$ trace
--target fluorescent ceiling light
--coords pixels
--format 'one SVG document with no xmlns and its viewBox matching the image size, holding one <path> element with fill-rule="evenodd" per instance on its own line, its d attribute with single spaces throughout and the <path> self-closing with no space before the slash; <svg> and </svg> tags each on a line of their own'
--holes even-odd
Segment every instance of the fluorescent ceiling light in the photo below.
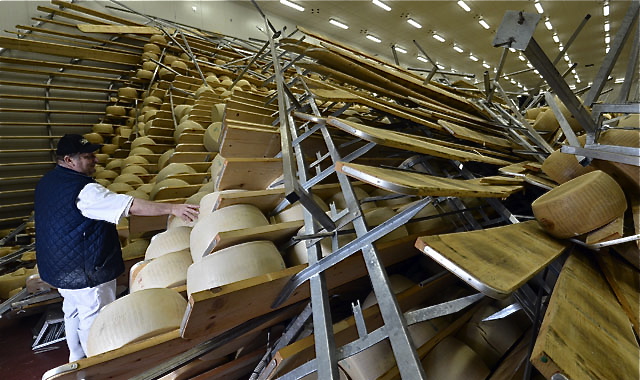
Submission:
<svg viewBox="0 0 640 380">
<path fill-rule="evenodd" d="M 564 60 L 568 62 L 570 61 L 570 60 L 569 56 L 565 54 L 563 57 Z"/>
<path fill-rule="evenodd" d="M 403 54 L 406 54 L 407 52 L 404 48 L 397 46 L 395 46 L 393 47 L 395 51 Z"/>
<path fill-rule="evenodd" d="M 554 42 L 559 43 L 560 41 L 558 35 L 554 33 L 553 37 L 552 37 L 554 41 Z"/>
<path fill-rule="evenodd" d="M 563 43 L 559 43 L 558 49 L 560 50 L 558 51 L 563 51 L 564 49 L 563 45 L 561 44 Z"/>
<path fill-rule="evenodd" d="M 537 74 L 539 74 L 539 71 L 536 69 L 534 69 L 534 73 Z"/>
<path fill-rule="evenodd" d="M 535 7 L 539 14 L 540 12 L 540 14 L 544 13 L 544 11 L 539 1 L 536 1 L 534 4 Z"/>
<path fill-rule="evenodd" d="M 609 32 L 610 30 L 610 26 L 609 22 L 605 22 L 604 25 L 604 30 L 605 32 Z"/>
<path fill-rule="evenodd" d="M 471 10 L 470 8 L 464 1 L 460 0 L 457 3 L 461 8 L 468 12 Z"/>
<path fill-rule="evenodd" d="M 571 72 L 575 75 L 577 76 L 577 73 L 575 69 L 572 69 Z"/>
<path fill-rule="evenodd" d="M 609 54 L 608 53 L 610 49 L 610 48 L 608 45 L 605 50 L 605 54 Z"/>
<path fill-rule="evenodd" d="M 508 75 L 504 74 L 506 75 L 503 75 L 503 77 L 505 80 L 509 80 L 509 79 Z"/>
<path fill-rule="evenodd" d="M 571 62 L 567 62 L 568 67 L 571 68 L 573 65 Z"/>
<path fill-rule="evenodd" d="M 513 48 L 509 48 L 509 51 L 513 53 L 514 53 L 517 51 Z"/>
<path fill-rule="evenodd" d="M 609 14 L 609 7 L 608 3 L 606 3 L 603 8 L 603 14 L 604 16 L 608 16 Z"/>
<path fill-rule="evenodd" d="M 427 58 L 419 55 L 418 57 L 417 55 L 417 59 L 422 62 L 428 63 L 429 62 Z"/>
<path fill-rule="evenodd" d="M 453 49 L 456 51 L 460 53 L 464 52 L 464 50 L 458 46 L 456 44 L 455 46 L 454 44 Z"/>
<path fill-rule="evenodd" d="M 572 85 L 569 86 L 571 90 L 577 89 L 576 88 L 576 86 L 572 84 Z"/>
<path fill-rule="evenodd" d="M 437 68 L 440 70 L 444 70 L 445 68 L 445 66 L 438 63 L 436 63 Z"/>
<path fill-rule="evenodd" d="M 391 7 L 390 7 L 384 3 L 379 0 L 373 0 L 373 4 L 374 4 L 378 6 L 387 11 L 390 11 L 391 9 Z"/>
<path fill-rule="evenodd" d="M 616 80 L 615 78 L 615 83 L 618 83 L 619 84 L 624 82 L 624 78 L 617 78 Z"/>
<path fill-rule="evenodd" d="M 488 63 L 484 62 L 483 63 L 482 65 L 484 65 L 482 66 L 488 69 L 490 68 L 490 65 Z"/>
<path fill-rule="evenodd" d="M 552 30 L 553 28 L 552 24 L 551 24 L 549 19 L 547 18 L 545 22 L 545 25 L 548 30 Z"/>
<path fill-rule="evenodd" d="M 580 79 L 576 77 L 577 78 L 575 78 L 577 83 L 581 83 L 581 80 Z"/>
<path fill-rule="evenodd" d="M 368 34 L 367 33 L 366 38 L 377 43 L 380 43 L 381 41 L 380 39 L 370 34 Z"/>
<path fill-rule="evenodd" d="M 419 29 L 422 28 L 422 25 L 413 19 L 412 18 L 408 18 L 407 21 L 410 25 L 414 26 L 414 27 Z"/>
<path fill-rule="evenodd" d="M 441 36 L 437 34 L 436 35 L 435 33 L 431 36 L 435 39 L 441 42 L 445 42 L 445 39 Z"/>
<path fill-rule="evenodd" d="M 533 65 L 529 62 L 527 62 L 527 66 L 530 68 L 533 68 Z"/>
<path fill-rule="evenodd" d="M 511 79 L 510 82 L 515 85 L 517 82 L 513 79 Z"/>
<path fill-rule="evenodd" d="M 196 6 L 192 6 L 191 8 L 193 12 L 196 12 L 197 11 L 197 7 Z"/>
<path fill-rule="evenodd" d="M 523 56 L 521 55 L 518 55 L 519 60 L 524 61 L 527 59 Z"/>
<path fill-rule="evenodd" d="M 607 35 L 605 37 L 605 43 L 608 44 L 610 43 L 610 37 L 611 36 Z"/>
<path fill-rule="evenodd" d="M 473 61 L 476 61 L 476 63 L 479 59 L 473 55 L 470 55 L 469 58 L 470 59 Z"/>
<path fill-rule="evenodd" d="M 488 23 L 483 19 L 481 19 L 478 21 L 481 26 L 486 29 L 490 29 L 490 27 Z"/>
<path fill-rule="evenodd" d="M 304 12 L 305 8 L 297 4 L 287 0 L 280 0 L 280 3 L 284 5 L 295 9 L 302 12 L 303 10 Z"/>
<path fill-rule="evenodd" d="M 348 25 L 345 24 L 339 21 L 332 18 L 329 21 L 329 23 L 342 29 L 346 29 L 345 30 L 349 28 Z"/>
</svg>

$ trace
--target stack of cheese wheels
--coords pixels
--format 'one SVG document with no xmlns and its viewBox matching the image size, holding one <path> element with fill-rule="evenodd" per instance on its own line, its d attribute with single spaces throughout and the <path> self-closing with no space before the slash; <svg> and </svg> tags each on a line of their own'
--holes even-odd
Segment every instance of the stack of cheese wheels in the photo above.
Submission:
<svg viewBox="0 0 640 380">
<path fill-rule="evenodd" d="M 98 124 L 93 124 L 92 128 L 92 132 L 97 133 L 104 136 L 109 136 L 113 134 L 114 133 L 114 129 L 112 124 L 104 123 L 96 123 Z"/>
<path fill-rule="evenodd" d="M 220 148 L 220 137 L 222 130 L 222 122 L 212 122 L 207 128 L 204 135 L 203 142 L 206 149 L 210 152 L 218 152 Z"/>
<path fill-rule="evenodd" d="M 187 273 L 187 292 L 189 296 L 196 292 L 220 286 L 265 274 L 279 271 L 285 268 L 284 262 L 280 253 L 271 241 L 259 240 L 240 244 L 225 248 L 212 254 L 208 255 L 190 266 Z"/>
<path fill-rule="evenodd" d="M 486 305 L 475 313 L 469 322 L 459 330 L 456 337 L 466 344 L 478 354 L 489 368 L 494 368 L 502 357 L 522 335 L 524 331 L 523 326 L 520 325 L 520 320 L 514 316 L 497 320 L 487 321 L 481 321 L 485 318 L 500 310 L 496 307 L 491 305 Z"/>
<path fill-rule="evenodd" d="M 190 241 L 191 228 L 186 226 L 174 228 L 157 234 L 152 238 L 150 243 L 145 252 L 145 260 L 148 260 L 160 257 L 169 253 L 189 249 Z"/>
<path fill-rule="evenodd" d="M 208 254 L 207 250 L 219 232 L 265 226 L 269 224 L 265 216 L 256 206 L 248 204 L 237 204 L 216 210 L 210 214 L 198 219 L 191 232 L 190 239 L 190 247 L 194 263 L 198 263 L 204 256 Z"/>
<path fill-rule="evenodd" d="M 569 181 L 553 189 L 532 202 L 532 209 L 535 217 L 548 233 L 558 238 L 569 238 L 586 233 L 603 226 L 617 218 L 622 216 L 628 205 L 623 191 L 616 181 L 604 172 L 596 170 Z"/>
<path fill-rule="evenodd" d="M 416 222 L 411 221 L 405 224 L 408 234 L 427 233 L 437 233 L 446 232 L 456 227 L 449 217 L 438 217 L 442 212 L 439 211 L 437 206 L 432 202 L 421 209 L 412 219 L 433 217 L 434 218 L 415 221 Z M 399 208 L 397 212 L 401 212 L 420 201 L 414 201 Z"/>
<path fill-rule="evenodd" d="M 336 204 L 336 209 L 341 210 L 347 208 L 347 203 L 342 192 L 338 192 L 325 201 L 329 204 L 332 202 Z M 356 198 L 359 200 L 361 200 L 369 197 L 369 194 L 364 190 L 359 187 L 355 187 L 353 188 Z M 374 202 L 367 202 L 359 204 L 363 211 L 375 208 L 377 204 Z"/>
<path fill-rule="evenodd" d="M 188 267 L 193 263 L 189 250 L 182 250 L 180 251 L 172 252 L 151 260 L 147 262 L 131 280 L 129 285 L 131 293 L 145 289 L 154 288 L 168 288 L 180 286 L 186 284 Z"/>
<path fill-rule="evenodd" d="M 282 223 L 286 222 L 304 220 L 304 208 L 300 202 L 297 202 L 292 205 L 287 206 L 284 210 L 273 216 L 274 223 Z M 312 197 L 313 199 L 324 212 L 328 212 L 329 208 L 327 204 L 317 195 L 313 194 Z"/>
<path fill-rule="evenodd" d="M 491 371 L 489 369 L 476 352 L 456 338 L 449 336 L 436 345 L 422 361 L 422 364 L 427 378 L 442 380 L 457 380 L 461 379 L 470 380 L 485 380 Z"/>
<path fill-rule="evenodd" d="M 90 329 L 87 342 L 87 356 L 93 356 L 122 347 L 127 344 L 162 334 L 179 328 L 187 306 L 186 300 L 175 290 L 162 288 L 151 288 L 132 293 L 116 300 L 103 308 L 95 319 Z"/>
</svg>

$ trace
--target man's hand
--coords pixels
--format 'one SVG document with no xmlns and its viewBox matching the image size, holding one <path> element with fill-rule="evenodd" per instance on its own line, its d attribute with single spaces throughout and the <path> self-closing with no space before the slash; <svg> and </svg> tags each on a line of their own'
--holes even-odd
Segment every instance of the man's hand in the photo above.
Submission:
<svg viewBox="0 0 640 380">
<path fill-rule="evenodd" d="M 199 212 L 199 206 L 191 204 L 172 204 L 171 214 L 177 217 L 179 217 L 186 222 L 191 222 L 197 219 Z"/>
</svg>

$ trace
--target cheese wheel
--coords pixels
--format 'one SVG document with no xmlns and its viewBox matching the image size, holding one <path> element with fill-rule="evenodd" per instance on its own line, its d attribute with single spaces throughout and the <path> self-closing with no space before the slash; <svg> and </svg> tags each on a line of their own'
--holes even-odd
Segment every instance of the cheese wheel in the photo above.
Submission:
<svg viewBox="0 0 640 380">
<path fill-rule="evenodd" d="M 100 134 L 92 132 L 93 133 L 87 133 L 83 135 L 83 137 L 93 144 L 103 144 L 104 142 L 104 138 Z"/>
<path fill-rule="evenodd" d="M 233 81 L 229 78 L 228 78 L 220 81 L 220 84 L 226 88 L 229 88 L 233 83 Z"/>
<path fill-rule="evenodd" d="M 527 119 L 535 120 L 540 113 L 545 111 L 549 108 L 547 107 L 538 107 L 534 108 L 531 108 L 526 110 L 525 117 Z"/>
<path fill-rule="evenodd" d="M 532 203 L 533 213 L 537 220 L 548 233 L 559 238 L 569 238 L 586 233 L 607 224 L 623 214 L 627 206 L 625 195 L 616 181 L 604 172 L 596 170 L 569 181 L 553 189 L 541 196 Z"/>
<path fill-rule="evenodd" d="M 378 225 L 385 223 L 392 217 L 397 214 L 390 208 L 386 207 L 377 208 L 366 210 L 364 214 L 364 217 L 368 225 L 372 228 Z M 397 228 L 389 232 L 384 236 L 375 241 L 378 243 L 385 242 L 395 240 L 409 235 L 407 229 L 403 224 Z"/>
<path fill-rule="evenodd" d="M 132 293 L 116 300 L 103 308 L 95 319 L 89 331 L 87 343 L 87 356 L 93 356 L 122 347 L 127 344 L 162 334 L 179 328 L 187 306 L 186 300 L 175 290 L 160 288 L 151 288 Z"/>
<path fill-rule="evenodd" d="M 174 79 L 176 74 L 172 71 L 168 69 L 163 67 L 164 68 L 160 68 L 160 70 L 158 72 L 159 77 L 164 80 L 171 81 Z"/>
<path fill-rule="evenodd" d="M 613 177 L 623 188 L 630 197 L 640 197 L 640 171 L 638 166 L 610 161 L 596 159 L 592 161 L 592 165 L 598 169 L 603 171 Z M 609 130 L 601 133 L 598 143 L 605 145 L 613 145 L 637 148 L 640 147 L 640 130 Z M 635 128 L 639 128 L 636 124 Z"/>
<path fill-rule="evenodd" d="M 198 219 L 191 232 L 190 239 L 190 247 L 194 263 L 198 262 L 208 253 L 207 249 L 219 232 L 229 231 L 262 226 L 265 226 L 269 224 L 263 213 L 255 206 L 247 204 L 236 204 L 215 211 L 210 214 Z"/>
<path fill-rule="evenodd" d="M 155 145 L 155 141 L 149 137 L 136 137 L 131 143 L 131 148 L 134 149 L 141 146 L 148 145 Z"/>
<path fill-rule="evenodd" d="M 174 139 L 175 142 L 178 143 L 181 134 L 196 130 L 203 130 L 204 128 L 198 123 L 192 120 L 187 120 L 182 122 L 176 127 L 176 128 L 173 135 Z"/>
<path fill-rule="evenodd" d="M 207 193 L 200 199 L 199 204 L 200 208 L 198 217 L 201 218 L 213 212 L 213 209 L 217 202 L 221 194 L 225 194 L 239 192 L 248 191 L 243 189 L 227 189 L 229 190 L 217 191 Z"/>
<path fill-rule="evenodd" d="M 149 164 L 149 162 L 146 158 L 139 156 L 131 155 L 123 159 L 123 167 L 129 166 L 130 165 L 134 165 L 138 164 L 143 165 Z"/>
<path fill-rule="evenodd" d="M 125 107 L 121 106 L 107 106 L 105 111 L 107 115 L 121 116 L 125 116 L 126 115 L 126 111 Z"/>
<path fill-rule="evenodd" d="M 144 257 L 147 248 L 149 244 L 149 240 L 145 239 L 137 239 L 130 242 L 125 246 L 122 249 L 123 258 L 125 261 L 136 258 L 140 258 Z"/>
<path fill-rule="evenodd" d="M 122 168 L 121 173 L 122 174 L 130 174 L 143 175 L 147 175 L 149 174 L 147 170 L 143 167 L 139 165 L 127 165 L 126 167 Z"/>
<path fill-rule="evenodd" d="M 217 103 L 212 107 L 211 112 L 211 118 L 212 122 L 220 122 L 223 120 L 225 108 L 226 108 L 226 104 L 224 103 Z"/>
<path fill-rule="evenodd" d="M 185 72 L 188 68 L 187 64 L 183 61 L 179 59 L 176 59 L 170 64 L 171 68 L 172 68 L 179 72 Z"/>
<path fill-rule="evenodd" d="M 97 123 L 92 126 L 92 131 L 95 133 L 110 135 L 114 133 L 114 129 L 112 124 L 102 123 Z"/>
<path fill-rule="evenodd" d="M 163 62 L 165 65 L 169 65 L 178 59 L 178 57 L 174 55 L 170 54 L 166 54 L 163 60 Z"/>
<path fill-rule="evenodd" d="M 138 146 L 136 147 L 131 149 L 129 153 L 129 155 L 152 155 L 154 154 L 152 150 L 146 147 L 142 146 Z"/>
<path fill-rule="evenodd" d="M 189 296 L 196 292 L 217 287 L 265 274 L 283 270 L 285 266 L 280 253 L 271 241 L 262 240 L 244 243 L 225 248 L 194 262 L 187 271 L 187 292 Z"/>
<path fill-rule="evenodd" d="M 222 129 L 222 122 L 214 122 L 209 125 L 206 130 L 203 139 L 203 143 L 208 152 L 219 152 L 220 146 L 219 142 Z"/>
<path fill-rule="evenodd" d="M 122 87 L 118 89 L 118 95 L 119 97 L 130 98 L 134 99 L 138 97 L 137 89 L 132 87 Z"/>
<path fill-rule="evenodd" d="M 142 69 L 145 70 L 152 72 L 155 71 L 158 65 L 155 62 L 151 61 L 146 61 L 142 63 Z"/>
<path fill-rule="evenodd" d="M 190 245 L 190 241 L 191 227 L 179 227 L 156 234 L 151 240 L 145 252 L 145 260 L 149 260 L 157 258 L 169 253 L 189 249 Z"/>
<path fill-rule="evenodd" d="M 174 178 L 169 178 L 155 183 L 153 188 L 150 193 L 150 199 L 154 200 L 158 192 L 163 189 L 168 188 L 173 188 L 189 186 L 187 182 L 183 180 Z"/>
<path fill-rule="evenodd" d="M 427 378 L 442 380 L 457 380 L 461 379 L 470 380 L 484 380 L 489 375 L 490 371 L 480 357 L 473 350 L 456 338 L 449 336 L 436 345 L 426 356 L 422 361 L 421 360 Z"/>
<path fill-rule="evenodd" d="M 115 182 L 115 180 L 106 188 L 109 190 L 116 193 L 123 194 L 128 192 L 134 190 L 134 187 L 128 184 L 129 183 L 119 182 Z"/>
<path fill-rule="evenodd" d="M 218 154 L 213 158 L 213 159 L 211 164 L 209 168 L 210 177 L 212 182 L 217 182 L 217 180 L 224 167 L 225 159 L 222 155 Z"/>
<path fill-rule="evenodd" d="M 121 170 L 121 167 L 123 163 L 123 159 L 117 158 L 113 158 L 115 159 L 112 159 L 106 164 L 105 169 L 119 171 L 117 170 Z"/>
<path fill-rule="evenodd" d="M 159 170 L 163 169 L 167 164 L 169 160 L 175 151 L 175 150 L 176 149 L 172 148 L 162 153 L 163 154 L 159 157 L 157 165 Z"/>
<path fill-rule="evenodd" d="M 144 98 L 143 102 L 143 106 L 149 106 L 162 105 L 163 101 L 159 97 L 153 96 L 148 96 Z"/>
<path fill-rule="evenodd" d="M 207 85 L 202 85 L 196 90 L 195 95 L 196 99 L 199 99 L 201 96 L 206 98 L 207 94 L 212 95 L 216 94 L 215 93 L 211 87 Z"/>
<path fill-rule="evenodd" d="M 97 160 L 99 164 L 106 164 L 106 163 L 110 157 L 110 155 L 105 153 L 96 153 L 95 155 Z"/>
<path fill-rule="evenodd" d="M 593 166 L 589 165 L 585 167 L 579 163 L 575 155 L 563 153 L 559 150 L 556 150 L 547 157 L 541 166 L 541 170 L 557 183 L 561 184 L 587 173 L 596 169 Z"/>
<path fill-rule="evenodd" d="M 152 191 L 154 184 L 148 183 L 150 184 L 144 184 L 138 187 L 136 190 L 142 191 L 148 194 Z"/>
<path fill-rule="evenodd" d="M 171 163 L 163 168 L 159 171 L 156 177 L 156 181 L 158 182 L 162 181 L 172 175 L 185 174 L 191 174 L 196 173 L 196 170 L 192 167 L 186 164 L 180 163 Z"/>
<path fill-rule="evenodd" d="M 114 154 L 119 147 L 118 145 L 114 144 L 103 144 L 103 145 L 100 150 L 101 153 L 109 156 Z"/>
<path fill-rule="evenodd" d="M 210 85 L 214 87 L 215 87 L 220 84 L 220 82 L 218 78 L 215 74 L 209 74 L 205 79 L 206 82 Z"/>
<path fill-rule="evenodd" d="M 184 116 L 189 114 L 192 108 L 192 106 L 190 105 L 186 105 L 182 104 L 184 105 L 178 105 L 174 107 L 174 115 L 175 115 L 177 119 L 181 119 Z"/>
<path fill-rule="evenodd" d="M 157 45 L 153 43 L 146 43 L 148 44 L 144 44 L 143 49 L 144 52 L 148 52 L 156 54 L 161 54 L 161 48 Z"/>
<path fill-rule="evenodd" d="M 145 200 L 149 200 L 149 194 L 140 190 L 136 189 L 136 190 L 129 191 L 124 194 L 129 195 L 135 198 L 143 199 Z"/>
<path fill-rule="evenodd" d="M 114 182 L 112 183 L 124 183 L 128 184 L 132 186 L 140 185 L 144 183 L 142 179 L 136 175 L 131 173 L 122 173 L 112 181 Z"/>
<path fill-rule="evenodd" d="M 151 35 L 149 40 L 150 42 L 155 44 L 162 45 L 166 44 L 166 40 L 164 36 L 160 34 L 153 34 L 155 35 Z"/>
<path fill-rule="evenodd" d="M 559 128 L 559 124 L 552 109 L 548 109 L 542 112 L 537 116 L 532 127 L 538 131 L 545 132 L 550 132 L 550 133 L 554 132 Z"/>
<path fill-rule="evenodd" d="M 304 208 L 300 202 L 297 202 L 292 205 L 287 206 L 286 208 L 277 214 L 273 216 L 274 223 L 281 223 L 293 221 L 304 220 Z M 313 199 L 324 212 L 329 212 L 329 206 L 317 195 L 313 194 L 312 197 Z"/>
<path fill-rule="evenodd" d="M 630 114 L 621 118 L 618 123 L 618 127 L 623 127 L 640 128 L 640 114 Z"/>
<path fill-rule="evenodd" d="M 337 210 L 339 211 L 347 207 L 346 201 L 342 192 L 337 192 L 327 200 L 327 204 L 334 202 Z M 353 188 L 356 198 L 360 200 L 370 197 L 368 193 L 359 187 L 355 187 Z M 376 207 L 376 202 L 366 202 L 360 204 L 362 211 L 372 209 Z"/>
<path fill-rule="evenodd" d="M 149 70 L 141 69 L 140 69 L 136 72 L 135 76 L 140 79 L 142 79 L 149 80 L 153 78 L 153 72 Z"/>
<path fill-rule="evenodd" d="M 583 130 L 583 128 L 576 118 L 573 115 L 564 104 L 565 103 L 561 102 L 557 95 L 555 94 L 554 99 L 559 108 L 561 113 L 565 118 L 571 128 L 574 132 L 578 132 Z"/>
<path fill-rule="evenodd" d="M 130 284 L 130 291 L 131 293 L 150 288 L 167 288 L 179 286 L 186 284 L 188 267 L 192 264 L 191 256 L 188 250 L 182 250 L 180 251 L 172 252 L 149 261 L 138 273 Z"/>
<path fill-rule="evenodd" d="M 107 179 L 102 178 L 98 178 L 97 177 L 96 182 L 105 187 L 108 187 L 111 183 L 111 181 Z"/>
<path fill-rule="evenodd" d="M 119 174 L 115 171 L 111 170 L 103 170 L 101 171 L 96 173 L 95 178 L 98 179 L 107 179 L 112 180 L 116 178 Z"/>
<path fill-rule="evenodd" d="M 447 210 L 440 211 L 436 205 L 432 202 L 424 207 L 407 223 L 405 225 L 409 234 L 425 233 L 429 234 L 446 232 L 452 230 L 455 226 L 450 217 L 436 217 Z M 397 212 L 401 212 L 420 201 L 414 201 L 399 208 Z M 430 217 L 435 217 L 435 218 L 413 221 L 413 220 L 421 218 L 427 218 Z"/>
<path fill-rule="evenodd" d="M 247 91 L 251 90 L 251 84 L 245 79 L 241 79 L 236 83 L 235 87 L 242 89 L 243 91 Z"/>
</svg>

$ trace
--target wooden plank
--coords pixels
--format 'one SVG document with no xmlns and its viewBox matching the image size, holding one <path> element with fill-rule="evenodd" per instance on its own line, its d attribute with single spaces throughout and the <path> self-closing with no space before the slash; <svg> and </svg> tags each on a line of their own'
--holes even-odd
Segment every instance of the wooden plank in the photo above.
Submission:
<svg viewBox="0 0 640 380">
<path fill-rule="evenodd" d="M 32 87 L 53 89 L 66 90 L 78 92 L 84 92 L 117 93 L 116 89 L 83 87 L 75 86 L 57 85 L 51 84 L 30 82 L 10 81 L 1 80 L 0 85 L 8 86 L 23 87 Z"/>
<path fill-rule="evenodd" d="M 20 73 L 32 75 L 41 75 L 57 77 L 62 78 L 70 78 L 77 79 L 98 81 L 115 82 L 129 82 L 129 80 L 125 79 L 102 77 L 94 75 L 85 75 L 54 71 L 33 70 L 31 69 L 20 68 L 5 66 L 0 66 L 0 71 Z"/>
<path fill-rule="evenodd" d="M 237 204 L 250 204 L 255 206 L 260 209 L 263 213 L 268 214 L 275 209 L 278 204 L 284 199 L 284 189 L 270 189 L 266 190 L 246 191 L 220 194 L 216 203 L 213 207 L 214 211 L 221 208 Z"/>
<path fill-rule="evenodd" d="M 91 99 L 74 98 L 49 96 L 32 96 L 26 95 L 4 94 L 0 94 L 0 98 L 5 99 L 25 100 L 44 101 L 76 102 L 87 103 L 96 103 L 105 104 L 109 103 L 109 100 Z M 63 125 L 68 125 L 68 123 L 57 123 Z M 85 123 L 82 125 L 93 125 L 90 123 Z M 46 125 L 54 125 L 54 123 L 50 123 Z"/>
<path fill-rule="evenodd" d="M 489 135 L 475 131 L 465 127 L 443 120 L 439 120 L 438 123 L 453 136 L 465 140 L 481 144 L 483 146 L 500 149 L 511 149 L 514 145 L 507 139 Z"/>
<path fill-rule="evenodd" d="M 596 256 L 599 266 L 603 272 L 606 279 L 623 309 L 631 322 L 636 335 L 640 337 L 640 271 L 636 269 L 624 261 L 613 255 L 607 249 L 599 252 Z"/>
<path fill-rule="evenodd" d="M 234 189 L 259 190 L 264 190 L 283 173 L 282 160 L 274 158 L 226 158 L 221 171 L 216 181 L 216 187 L 219 190 Z"/>
<path fill-rule="evenodd" d="M 304 221 L 292 221 L 283 223 L 271 224 L 264 226 L 219 232 L 205 251 L 205 255 L 215 253 L 215 252 L 228 247 L 246 242 L 261 240 L 268 240 L 273 242 L 278 245 L 288 240 L 297 233 L 298 230 L 304 225 Z"/>
<path fill-rule="evenodd" d="M 8 57 L 0 56 L 0 62 L 5 63 L 28 66 L 38 66 L 42 67 L 63 68 L 63 69 L 80 71 L 95 72 L 120 76 L 127 72 L 126 70 L 120 70 L 116 69 L 68 63 L 64 63 L 32 59 Z"/>
<path fill-rule="evenodd" d="M 198 172 L 203 172 L 207 171 L 211 163 L 207 162 L 216 154 L 211 152 L 174 152 L 168 160 L 168 164 L 173 163 L 184 163 L 189 165 L 193 167 Z"/>
<path fill-rule="evenodd" d="M 382 145 L 443 158 L 457 160 L 465 162 L 474 161 L 497 165 L 509 165 L 509 162 L 503 160 L 474 153 L 455 149 L 431 143 L 424 140 L 419 136 L 376 128 L 353 122 L 348 120 L 330 117 L 326 120 L 328 124 L 348 133 L 366 140 Z"/>
<path fill-rule="evenodd" d="M 240 121 L 244 121 L 253 123 L 258 124 L 271 124 L 275 119 L 275 117 L 269 114 L 253 112 L 247 111 L 231 108 L 227 106 L 224 113 L 224 121 L 227 122 Z"/>
<path fill-rule="evenodd" d="M 589 233 L 586 238 L 585 243 L 589 245 L 594 244 L 605 241 L 621 238 L 624 234 L 623 230 L 624 224 L 624 217 L 620 217 L 607 224 Z"/>
<path fill-rule="evenodd" d="M 18 113 L 52 113 L 63 114 L 98 115 L 103 115 L 105 112 L 91 111 L 64 110 L 42 109 L 27 109 L 5 108 L 0 108 L 0 112 L 4 112 L 9 113 L 13 112 Z"/>
<path fill-rule="evenodd" d="M 225 157 L 251 157 L 272 158 L 281 151 L 280 135 L 278 129 L 270 126 L 258 127 L 248 127 L 240 125 L 234 125 L 228 122 L 222 129 L 220 139 L 220 154 Z"/>
<path fill-rule="evenodd" d="M 264 355 L 266 351 L 265 349 L 261 349 L 245 354 L 236 359 L 215 368 L 190 378 L 193 380 L 203 380 L 207 379 L 209 380 L 222 379 L 226 380 L 247 378 Z"/>
<path fill-rule="evenodd" d="M 494 370 L 488 380 L 514 380 L 523 378 L 525 365 L 528 359 L 527 357 L 532 335 L 532 330 L 528 329 L 524 336 L 519 341 L 516 345 L 507 355 Z"/>
<path fill-rule="evenodd" d="M 51 0 L 51 4 L 57 5 L 63 8 L 66 8 L 89 15 L 114 22 L 126 25 L 140 25 L 140 23 L 135 22 L 125 18 L 120 17 L 89 8 L 81 6 L 77 4 L 65 1 L 57 0 Z"/>
<path fill-rule="evenodd" d="M 162 34 L 161 30 L 155 27 L 145 26 L 133 26 L 111 25 L 80 24 L 77 25 L 79 30 L 85 33 L 93 33 L 116 34 L 145 34 L 149 35 L 158 34 Z"/>
<path fill-rule="evenodd" d="M 104 62 L 126 65 L 135 65 L 139 63 L 140 57 L 137 55 L 112 52 L 81 47 L 63 44 L 56 44 L 16 38 L 4 37 L 0 37 L 0 45 L 4 48 L 36 53 L 60 56 Z"/>
<path fill-rule="evenodd" d="M 474 231 L 421 237 L 417 239 L 415 247 L 452 272 L 477 290 L 493 298 L 503 298 L 515 291 L 560 255 L 569 244 L 553 238 L 546 234 L 535 220 L 506 226 Z"/>
<path fill-rule="evenodd" d="M 189 197 L 197 192 L 203 184 L 192 185 L 179 187 L 164 187 L 159 190 L 155 195 L 154 200 L 164 200 L 176 198 L 185 198 Z"/>
<path fill-rule="evenodd" d="M 198 292 L 191 295 L 182 328 L 182 336 L 188 339 L 205 333 L 210 334 L 216 334 L 238 324 L 272 310 L 271 305 L 284 286 L 291 277 L 306 267 L 306 264 L 284 269 L 279 272 L 264 275 L 203 291 Z M 360 253 L 356 253 L 325 271 L 328 289 L 332 289 L 366 275 L 367 271 Z M 410 237 L 376 245 L 380 257 L 385 266 L 393 264 L 414 256 L 418 253 L 412 246 L 414 239 Z M 283 303 L 280 307 L 306 299 L 310 296 L 308 282 L 295 290 L 290 298 Z"/>
<path fill-rule="evenodd" d="M 558 372 L 570 379 L 633 379 L 638 377 L 640 350 L 627 316 L 621 307 L 612 291 L 595 264 L 586 253 L 575 250 L 565 263 L 555 286 L 536 341 L 531 358 L 533 365 L 547 378 Z"/>
<path fill-rule="evenodd" d="M 139 46 L 124 43 L 117 41 L 92 37 L 74 33 L 68 33 L 56 30 L 55 30 L 24 25 L 17 25 L 16 28 L 21 30 L 25 30 L 33 32 L 64 37 L 67 38 L 58 38 L 59 41 L 69 42 L 69 38 L 88 42 L 83 42 L 81 43 L 100 49 L 108 50 L 126 53 L 130 53 L 132 50 L 141 53 L 143 48 Z M 117 46 L 127 48 L 123 50 L 110 47 L 112 46 Z"/>
<path fill-rule="evenodd" d="M 522 190 L 522 186 L 483 185 L 475 180 L 464 180 L 444 178 L 421 173 L 375 167 L 342 162 L 337 162 L 336 170 L 356 179 L 395 193 L 419 196 L 440 196 L 473 197 L 505 198 L 518 191 Z"/>
</svg>

